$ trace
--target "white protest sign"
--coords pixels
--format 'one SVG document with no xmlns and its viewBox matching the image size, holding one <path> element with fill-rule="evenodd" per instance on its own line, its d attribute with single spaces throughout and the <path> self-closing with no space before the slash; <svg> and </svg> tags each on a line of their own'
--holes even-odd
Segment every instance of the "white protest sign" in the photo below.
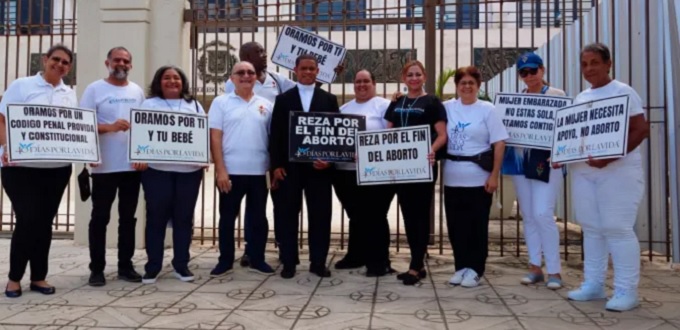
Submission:
<svg viewBox="0 0 680 330">
<path fill-rule="evenodd" d="M 524 147 L 548 150 L 552 149 L 552 142 L 554 133 L 555 115 L 556 110 L 572 104 L 572 100 L 566 97 L 552 96 L 537 94 L 522 94 L 500 93 L 496 95 L 494 102 L 496 113 L 502 120 L 509 135 L 509 139 L 505 141 L 506 145 L 511 146 Z"/>
<path fill-rule="evenodd" d="M 207 117 L 203 114 L 184 112 L 168 111 L 152 109 L 131 109 L 130 120 L 131 126 L 129 132 L 129 162 L 136 162 L 206 165 L 210 162 L 209 131 L 207 123 Z"/>
<path fill-rule="evenodd" d="M 272 62 L 288 69 L 293 70 L 295 66 L 295 61 L 298 56 L 305 54 L 309 54 L 313 55 L 317 58 L 320 71 L 316 79 L 324 83 L 331 83 L 335 80 L 336 74 L 334 70 L 343 61 L 346 54 L 346 49 L 341 45 L 333 42 L 309 31 L 295 27 L 288 26 L 284 26 L 278 38 L 277 44 L 272 55 Z"/>
<path fill-rule="evenodd" d="M 357 185 L 370 185 L 402 183 L 429 182 L 433 180 L 432 168 L 429 163 L 428 156 L 431 150 L 430 139 L 430 128 L 426 125 L 392 129 L 368 131 L 361 131 L 357 133 L 356 145 L 358 158 L 357 175 Z"/>
<path fill-rule="evenodd" d="M 59 106 L 30 104 L 8 104 L 6 115 L 7 144 L 8 161 L 13 163 L 30 162 L 55 162 L 100 163 L 96 113 L 94 110 Z"/>
<path fill-rule="evenodd" d="M 620 157 L 626 155 L 628 135 L 629 113 L 628 105 L 630 100 L 627 94 L 573 105 L 557 110 L 551 161 L 558 163 L 569 163 L 587 160 L 591 155 L 594 159 Z"/>
</svg>

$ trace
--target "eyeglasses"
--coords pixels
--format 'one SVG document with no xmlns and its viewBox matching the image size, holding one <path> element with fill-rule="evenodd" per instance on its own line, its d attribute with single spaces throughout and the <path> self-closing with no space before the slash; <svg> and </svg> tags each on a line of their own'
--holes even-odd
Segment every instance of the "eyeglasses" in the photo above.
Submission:
<svg viewBox="0 0 680 330">
<path fill-rule="evenodd" d="M 256 74 L 256 72 L 252 70 L 240 70 L 233 73 L 234 74 L 238 76 L 240 76 L 251 75 L 251 76 Z"/>
<path fill-rule="evenodd" d="M 528 76 L 529 75 L 536 75 L 538 71 L 538 68 L 531 68 L 529 69 L 523 69 L 519 71 L 519 73 L 520 77 L 524 78 Z"/>
<path fill-rule="evenodd" d="M 50 56 L 50 60 L 56 63 L 60 63 L 65 66 L 71 65 L 69 64 L 71 63 L 67 60 L 63 59 L 60 57 L 56 56 L 52 56 L 51 58 Z"/>
</svg>

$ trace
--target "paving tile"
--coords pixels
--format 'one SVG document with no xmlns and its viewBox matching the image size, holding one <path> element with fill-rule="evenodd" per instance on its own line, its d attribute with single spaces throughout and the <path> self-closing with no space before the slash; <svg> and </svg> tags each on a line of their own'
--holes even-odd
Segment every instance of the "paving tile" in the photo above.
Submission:
<svg viewBox="0 0 680 330">
<path fill-rule="evenodd" d="M 596 300 L 598 301 L 578 302 L 573 302 L 573 306 L 584 313 L 591 315 L 597 315 L 606 318 L 608 317 L 620 319 L 640 318 L 645 319 L 659 319 L 658 315 L 648 308 L 641 308 L 639 307 L 623 313 L 607 311 L 605 308 L 606 300 Z"/>
<path fill-rule="evenodd" d="M 206 328 L 205 325 L 211 325 L 218 324 L 224 320 L 228 316 L 231 311 L 227 310 L 200 310 L 188 308 L 183 309 L 178 309 L 166 312 L 153 318 L 148 322 L 144 324 L 144 327 L 153 328 L 180 329 L 197 329 Z"/>
<path fill-rule="evenodd" d="M 229 276 L 224 277 L 216 279 L 211 279 L 203 285 L 197 288 L 195 292 L 202 292 L 223 293 L 225 294 L 233 290 L 244 289 L 248 289 L 253 290 L 260 286 L 261 282 L 257 281 L 248 281 L 234 280 Z"/>
<path fill-rule="evenodd" d="M 407 298 L 401 299 L 401 298 L 390 302 L 382 303 L 376 303 L 374 309 L 374 313 L 385 314 L 399 314 L 414 315 L 415 312 L 419 310 L 440 310 L 439 304 L 435 298 Z"/>
<path fill-rule="evenodd" d="M 439 304 L 443 310 L 460 310 L 475 316 L 511 316 L 512 313 L 504 303 L 504 301 L 496 296 L 479 295 L 476 299 L 443 298 L 439 298 Z"/>
<path fill-rule="evenodd" d="M 578 314 L 580 311 L 576 308 L 573 305 L 570 301 L 564 300 L 538 300 L 532 299 L 523 304 L 508 304 L 508 308 L 517 316 L 535 317 L 556 317 L 562 313 L 574 313 Z"/>
<path fill-rule="evenodd" d="M 187 296 L 182 299 L 181 302 L 195 304 L 197 307 L 197 309 L 212 310 L 216 310 L 227 309 L 227 310 L 234 309 L 242 303 L 243 299 L 228 298 L 225 293 L 194 292 L 192 292 Z"/>
<path fill-rule="evenodd" d="M 143 314 L 140 308 L 110 307 L 103 307 L 86 315 L 82 319 L 97 320 L 93 326 L 96 326 L 98 330 L 101 327 L 113 327 L 117 328 L 124 327 L 136 328 L 149 321 L 154 316 Z M 84 326 L 84 324 L 80 324 L 77 321 L 70 324 L 73 325 L 79 325 Z"/>
<path fill-rule="evenodd" d="M 156 305 L 159 306 L 167 306 L 175 303 L 184 298 L 187 294 L 183 292 L 166 292 L 148 291 L 154 289 L 151 287 L 142 287 L 117 300 L 110 304 L 110 306 L 121 307 L 147 307 Z M 137 293 L 139 294 L 132 294 Z"/>
<path fill-rule="evenodd" d="M 4 323 L 22 325 L 66 325 L 75 320 L 95 310 L 98 307 L 65 306 L 51 305 L 40 305 L 25 311 L 21 312 L 1 321 Z"/>
<path fill-rule="evenodd" d="M 364 329 L 368 330 L 369 324 L 371 320 L 370 314 L 366 313 L 339 313 L 335 311 L 324 317 L 313 319 L 300 319 L 295 325 L 294 330 L 315 330 L 319 329 L 330 330 L 355 330 Z M 371 329 L 377 329 L 379 328 L 371 327 Z"/>
<path fill-rule="evenodd" d="M 276 311 L 244 311 L 236 310 L 225 320 L 216 329 L 262 329 L 279 330 L 290 329 L 301 311 L 303 306 L 298 306 L 295 308 L 283 308 Z M 242 328 L 238 328 L 239 324 Z"/>
<path fill-rule="evenodd" d="M 250 295 L 250 299 L 243 300 L 243 303 L 239 306 L 238 310 L 255 311 L 273 311 L 283 306 L 296 305 L 306 305 L 310 299 L 310 295 L 272 295 L 272 293 L 267 291 L 256 291 L 254 295 Z"/>
<path fill-rule="evenodd" d="M 371 320 L 371 329 L 395 330 L 410 329 L 417 329 L 440 330 L 446 329 L 443 316 L 440 312 L 431 310 L 424 310 L 416 316 L 414 313 L 403 315 L 381 314 L 374 314 Z"/>
<path fill-rule="evenodd" d="M 564 314 L 560 314 L 556 320 L 556 318 L 534 317 L 519 317 L 518 319 L 525 329 L 530 330 L 543 330 L 547 329 L 556 330 L 571 330 L 575 329 L 584 330 L 589 330 L 602 329 L 595 324 L 592 320 L 580 313 L 572 314 L 566 313 Z"/>
<path fill-rule="evenodd" d="M 65 301 L 65 305 L 82 306 L 103 306 L 107 305 L 115 300 L 120 298 L 110 295 L 106 291 L 84 290 L 77 289 L 66 293 L 58 298 Z M 47 304 L 51 303 L 48 300 Z"/>
</svg>

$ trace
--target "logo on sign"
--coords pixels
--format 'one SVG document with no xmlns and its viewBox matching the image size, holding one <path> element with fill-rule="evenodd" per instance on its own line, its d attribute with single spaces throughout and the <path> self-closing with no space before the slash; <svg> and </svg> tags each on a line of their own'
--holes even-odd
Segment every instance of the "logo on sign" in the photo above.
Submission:
<svg viewBox="0 0 680 330">
<path fill-rule="evenodd" d="M 29 152 L 31 147 L 35 144 L 33 143 L 19 143 L 19 148 L 17 149 L 17 153 Z M 34 146 L 37 147 L 37 146 L 38 145 Z"/>
<path fill-rule="evenodd" d="M 563 146 L 558 146 L 557 149 L 557 155 L 560 155 L 566 153 L 566 151 L 567 145 L 561 145 Z"/>
<path fill-rule="evenodd" d="M 297 150 L 296 156 L 298 157 L 306 155 L 310 151 L 310 147 L 305 148 L 299 147 L 298 148 L 298 152 Z"/>
<path fill-rule="evenodd" d="M 138 156 L 141 153 L 146 153 L 148 150 L 150 146 L 148 145 L 138 145 L 137 147 L 137 151 L 135 152 Z"/>
<path fill-rule="evenodd" d="M 364 175 L 365 177 L 370 175 L 375 172 L 376 172 L 377 168 L 378 167 L 366 167 L 365 170 Z"/>
</svg>

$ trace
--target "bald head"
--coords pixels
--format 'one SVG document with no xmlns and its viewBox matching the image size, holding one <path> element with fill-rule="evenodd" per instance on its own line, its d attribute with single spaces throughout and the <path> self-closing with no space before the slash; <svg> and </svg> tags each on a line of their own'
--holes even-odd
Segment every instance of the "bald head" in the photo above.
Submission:
<svg viewBox="0 0 680 330">
<path fill-rule="evenodd" d="M 267 65 L 267 56 L 266 52 L 261 44 L 257 42 L 253 41 L 252 42 L 248 42 L 242 45 L 239 51 L 239 56 L 241 61 L 246 61 L 251 63 L 255 68 L 256 72 L 260 72 L 266 69 Z"/>
</svg>

